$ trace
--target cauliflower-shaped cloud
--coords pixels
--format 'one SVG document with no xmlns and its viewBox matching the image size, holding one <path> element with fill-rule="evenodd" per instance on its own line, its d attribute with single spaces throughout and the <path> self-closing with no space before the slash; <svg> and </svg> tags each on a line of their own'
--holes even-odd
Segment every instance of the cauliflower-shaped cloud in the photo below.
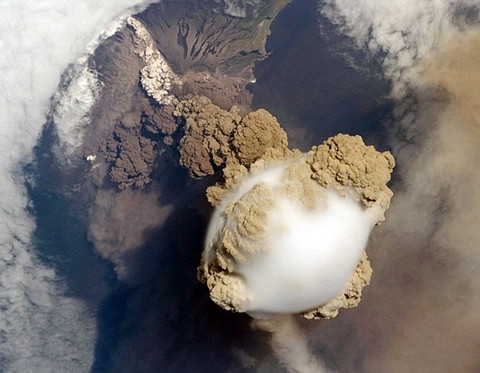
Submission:
<svg viewBox="0 0 480 373">
<path fill-rule="evenodd" d="M 227 166 L 224 171 L 225 183 L 208 189 L 209 198 L 216 206 L 207 235 L 198 277 L 208 285 L 212 300 L 226 309 L 262 317 L 274 314 L 300 313 L 307 318 L 327 318 L 336 316 L 339 309 L 356 306 L 360 300 L 362 288 L 369 283 L 372 270 L 365 253 L 365 249 L 371 229 L 383 220 L 392 194 L 387 185 L 395 162 L 389 152 L 381 153 L 363 143 L 359 136 L 337 135 L 305 154 L 283 148 L 265 150 L 263 156 L 247 167 L 237 163 Z M 259 144 L 251 143 L 257 149 Z"/>
</svg>

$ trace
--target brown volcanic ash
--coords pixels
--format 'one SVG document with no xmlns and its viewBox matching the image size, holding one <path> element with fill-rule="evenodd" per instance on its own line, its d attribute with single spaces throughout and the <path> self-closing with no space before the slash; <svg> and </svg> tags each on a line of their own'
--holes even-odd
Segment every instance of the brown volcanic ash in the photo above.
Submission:
<svg viewBox="0 0 480 373">
<path fill-rule="evenodd" d="M 281 149 L 287 149 L 287 136 L 274 117 L 266 111 L 261 109 L 251 113 L 242 118 L 237 108 L 233 107 L 228 111 L 224 110 L 213 104 L 208 98 L 201 96 L 196 96 L 192 98 L 180 101 L 175 110 L 174 115 L 184 119 L 184 135 L 180 142 L 180 163 L 188 169 L 192 177 L 201 177 L 214 174 L 215 168 L 224 167 L 228 164 L 235 164 L 248 166 L 263 155 L 268 148 Z"/>
<path fill-rule="evenodd" d="M 137 190 L 130 188 L 120 191 L 109 189 L 99 189 L 96 194 L 94 204 L 91 210 L 91 222 L 89 228 L 89 237 L 95 245 L 100 254 L 114 263 L 116 273 L 120 279 L 131 283 L 140 282 L 153 273 L 145 273 L 148 266 L 143 262 L 147 260 L 140 255 L 135 255 L 137 251 L 142 250 L 145 243 L 149 237 L 147 233 L 161 227 L 174 209 L 172 205 L 159 205 L 158 185 L 153 185 L 149 190 Z"/>
<path fill-rule="evenodd" d="M 180 163 L 187 168 L 193 177 L 200 177 L 214 173 L 216 169 L 223 167 L 224 182 L 208 188 L 207 195 L 210 202 L 216 206 L 220 206 L 230 191 L 236 188 L 236 184 L 249 177 L 249 172 L 260 173 L 279 162 L 286 165 L 285 174 L 285 189 L 274 193 L 266 190 L 259 200 L 254 194 L 262 192 L 259 186 L 237 203 L 233 200 L 227 215 L 233 214 L 238 222 L 243 222 L 236 229 L 224 231 L 223 244 L 215 249 L 215 261 L 210 261 L 211 253 L 206 250 L 200 269 L 201 279 L 207 283 L 213 300 L 224 308 L 245 312 L 244 298 L 238 278 L 234 273 L 236 269 L 229 264 L 232 259 L 242 262 L 258 247 L 265 246 L 259 242 L 255 247 L 246 243 L 263 237 L 267 216 L 277 200 L 287 197 L 312 210 L 317 208 L 318 201 L 325 199 L 327 188 L 332 188 L 343 197 L 353 192 L 369 212 L 376 223 L 382 222 L 392 194 L 387 185 L 394 162 L 389 152 L 381 153 L 365 145 L 359 136 L 337 135 L 304 155 L 299 150 L 289 150 L 286 135 L 274 117 L 263 109 L 253 112 L 242 118 L 236 108 L 226 111 L 212 104 L 207 98 L 196 96 L 179 103 L 174 114 L 184 122 L 184 135 L 180 141 Z M 303 314 L 307 318 L 328 318 L 336 316 L 340 308 L 354 307 L 359 303 L 363 287 L 370 282 L 371 269 L 367 256 L 363 254 L 359 258 L 358 264 L 340 294 L 321 306 Z"/>
<path fill-rule="evenodd" d="M 150 182 L 150 176 L 155 158 L 154 142 L 140 134 L 139 128 L 127 129 L 117 127 L 115 131 L 115 138 L 108 141 L 106 145 L 107 160 L 114 162 L 110 175 L 113 182 L 117 183 L 120 189 L 124 189 L 132 185 L 140 188 Z"/>
<path fill-rule="evenodd" d="M 229 16 L 218 9 L 216 1 L 200 2 L 196 5 L 189 1 L 164 2 L 152 6 L 136 18 L 128 18 L 126 26 L 102 43 L 91 58 L 91 67 L 97 69 L 102 86 L 101 96 L 92 111 L 92 121 L 86 131 L 82 152 L 83 156 L 100 155 L 94 162 L 93 170 L 96 191 L 95 204 L 91 211 L 90 236 L 103 256 L 110 258 L 117 266 L 117 271 L 122 278 L 131 277 L 127 262 L 130 253 L 145 241 L 144 233 L 161 225 L 169 210 L 155 203 L 152 182 L 153 175 L 176 154 L 178 126 L 173 115 L 178 98 L 189 92 L 206 92 L 217 103 L 229 108 L 235 102 L 247 107 L 252 97 L 245 87 L 250 81 L 253 62 L 266 56 L 264 46 L 273 17 L 290 1 L 277 0 L 259 3 L 256 11 L 241 18 Z M 183 148 L 182 162 L 207 166 L 208 162 L 215 167 L 219 157 L 212 152 L 207 163 L 199 153 L 187 154 L 199 145 L 190 140 Z M 223 139 L 218 132 L 210 137 L 212 147 L 214 141 Z M 235 114 L 233 120 L 255 121 L 255 118 L 244 119 Z M 191 128 L 192 135 L 206 130 Z M 227 146 L 245 148 L 240 142 Z M 195 32 L 198 40 L 191 39 Z M 134 209 L 136 203 L 142 210 Z M 184 61 L 184 53 L 190 56 Z M 131 225 L 131 218 L 137 223 Z M 224 131 L 231 131 L 223 126 Z"/>
<path fill-rule="evenodd" d="M 371 228 L 383 220 L 393 194 L 387 186 L 395 161 L 389 152 L 381 153 L 365 145 L 359 136 L 337 135 L 305 154 L 288 148 L 287 136 L 274 117 L 263 109 L 241 117 L 235 107 L 228 111 L 219 108 L 204 97 L 196 96 L 178 103 L 174 114 L 183 125 L 183 136 L 180 141 L 180 162 L 196 178 L 214 174 L 217 169 L 223 168 L 224 181 L 207 189 L 207 197 L 216 208 L 207 233 L 206 244 L 198 271 L 199 279 L 207 285 L 212 300 L 226 310 L 249 313 L 255 318 L 251 326 L 271 333 L 270 345 L 279 362 L 292 372 L 328 372 L 325 367 L 310 350 L 307 339 L 290 314 L 297 313 L 307 319 L 327 319 L 336 317 L 340 309 L 356 307 L 360 302 L 364 287 L 369 284 L 372 270 L 364 248 Z M 313 251 L 326 253 L 329 249 L 322 243 L 331 232 L 306 231 L 299 234 L 310 238 L 288 246 L 286 251 L 294 255 L 293 260 L 274 262 L 273 267 L 256 267 L 256 262 L 262 263 L 285 255 L 277 249 L 280 232 L 271 233 L 269 216 L 275 216 L 273 211 L 286 200 L 307 212 L 308 219 L 313 220 L 316 214 L 332 213 L 333 198 L 329 193 L 340 196 L 348 215 L 355 215 L 354 223 L 348 230 L 348 240 L 358 242 L 353 248 L 340 238 L 342 245 L 334 248 L 334 257 L 341 257 L 340 262 L 333 264 L 324 256 L 320 261 L 312 259 L 311 242 L 314 242 Z M 295 279 L 295 292 L 302 295 L 292 302 L 288 283 L 280 286 L 280 291 L 269 284 L 281 282 L 292 275 Z M 281 226 L 299 224 L 292 210 L 281 219 Z M 320 272 L 328 281 L 312 281 L 321 266 Z M 299 268 L 293 264 L 301 256 L 309 259 Z M 282 175 L 271 184 L 271 172 L 277 173 L 280 166 Z M 261 179 L 254 186 L 246 187 L 254 177 Z M 336 225 L 349 226 L 347 218 Z M 252 276 L 252 272 L 263 273 L 263 278 Z M 356 215 L 355 207 L 365 216 Z M 336 274 L 323 275 L 333 269 Z M 310 282 L 304 283 L 302 277 L 308 278 Z M 309 248 L 305 251 L 302 245 L 306 243 Z M 280 278 L 275 277 L 275 272 L 280 273 Z M 290 299 L 285 303 L 278 299 Z M 312 269 L 311 262 L 316 263 Z"/>
<path fill-rule="evenodd" d="M 273 149 L 267 151 L 266 156 L 251 165 L 250 170 L 253 176 L 258 175 L 281 163 L 287 165 L 282 178 L 280 187 L 271 187 L 259 183 L 238 200 L 230 199 L 230 190 L 237 187 L 239 174 L 227 172 L 225 183 L 208 189 L 207 193 L 211 201 L 220 209 L 226 206 L 227 220 L 237 221 L 237 225 L 228 223 L 220 236 L 221 244 L 213 243 L 214 249 L 206 249 L 200 269 L 201 277 L 208 285 L 213 300 L 224 308 L 243 312 L 248 301 L 242 293 L 243 284 L 238 282 L 238 267 L 231 261 L 240 263 L 249 262 L 249 257 L 258 250 L 264 251 L 268 245 L 268 216 L 278 203 L 285 198 L 290 201 L 294 201 L 311 212 L 316 211 L 327 197 L 327 188 L 332 188 L 346 199 L 352 188 L 355 195 L 364 196 L 359 198 L 377 224 L 384 219 L 384 212 L 388 207 L 392 194 L 386 185 L 393 167 L 393 159 L 388 152 L 380 154 L 371 147 L 366 147 L 360 137 L 337 135 L 304 155 L 299 152 L 280 151 Z M 307 318 L 330 318 L 336 316 L 340 308 L 348 308 L 357 306 L 360 300 L 363 287 L 369 283 L 372 269 L 364 252 L 355 269 L 339 294 L 326 303 L 301 315 Z M 240 169 L 240 178 L 248 178 L 247 172 Z M 297 250 L 300 256 L 301 248 L 293 248 L 289 250 Z M 323 284 L 310 286 L 321 288 Z M 322 238 L 318 235 L 321 247 Z"/>
</svg>

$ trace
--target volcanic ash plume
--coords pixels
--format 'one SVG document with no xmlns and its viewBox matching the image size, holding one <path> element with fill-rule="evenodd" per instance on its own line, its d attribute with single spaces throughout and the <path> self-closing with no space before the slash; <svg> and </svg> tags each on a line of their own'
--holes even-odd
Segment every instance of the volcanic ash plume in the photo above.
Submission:
<svg viewBox="0 0 480 373">
<path fill-rule="evenodd" d="M 307 318 L 328 318 L 336 316 L 340 308 L 354 307 L 359 303 L 363 287 L 370 282 L 371 269 L 365 251 L 371 228 L 382 221 L 393 193 L 387 186 L 395 161 L 389 152 L 379 153 L 373 147 L 365 145 L 359 136 L 337 135 L 305 154 L 298 151 L 271 149 L 247 169 L 240 165 L 225 166 L 224 173 L 226 179 L 224 185 L 208 188 L 209 198 L 216 206 L 207 235 L 205 248 L 198 275 L 208 286 L 212 300 L 227 310 L 246 312 L 259 319 L 279 314 L 300 314 Z"/>
</svg>

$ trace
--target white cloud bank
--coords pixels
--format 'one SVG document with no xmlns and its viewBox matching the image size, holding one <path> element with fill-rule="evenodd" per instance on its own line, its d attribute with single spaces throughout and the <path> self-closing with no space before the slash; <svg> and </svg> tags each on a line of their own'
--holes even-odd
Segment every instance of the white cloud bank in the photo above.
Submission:
<svg viewBox="0 0 480 373">
<path fill-rule="evenodd" d="M 11 372 L 75 372 L 88 370 L 92 362 L 95 332 L 94 320 L 84 304 L 77 300 L 64 295 L 61 283 L 53 271 L 39 263 L 30 242 L 35 223 L 25 210 L 29 202 L 23 183 L 21 164 L 28 161 L 49 107 L 51 97 L 58 85 L 60 76 L 69 64 L 76 61 L 87 49 L 95 45 L 94 41 L 116 18 L 136 11 L 130 7 L 148 3 L 140 0 L 73 1 L 63 0 L 23 0 L 12 2 L 1 2 L 0 7 L 0 87 L 0 174 L 0 253 L 0 370 Z"/>
</svg>

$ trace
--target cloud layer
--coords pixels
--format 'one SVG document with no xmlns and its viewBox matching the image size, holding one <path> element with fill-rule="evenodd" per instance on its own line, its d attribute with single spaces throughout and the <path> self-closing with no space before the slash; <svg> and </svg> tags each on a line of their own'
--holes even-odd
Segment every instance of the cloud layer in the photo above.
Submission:
<svg viewBox="0 0 480 373">
<path fill-rule="evenodd" d="M 0 370 L 13 372 L 84 371 L 91 365 L 95 331 L 94 320 L 86 306 L 79 301 L 65 295 L 61 282 L 53 271 L 39 262 L 30 241 L 35 224 L 27 209 L 29 203 L 24 186 L 21 164 L 30 160 L 32 149 L 46 117 L 50 98 L 57 87 L 61 75 L 68 65 L 78 59 L 88 48 L 95 46 L 95 39 L 116 19 L 126 12 L 127 8 L 146 2 L 131 0 L 97 2 L 89 0 L 74 2 L 41 0 L 7 3 L 0 5 L 0 43 L 2 50 L 0 61 L 1 74 L 0 115 L 2 119 L 0 142 L 0 164 L 2 177 L 0 183 L 0 300 L 2 311 L 0 318 L 1 341 Z"/>
</svg>

